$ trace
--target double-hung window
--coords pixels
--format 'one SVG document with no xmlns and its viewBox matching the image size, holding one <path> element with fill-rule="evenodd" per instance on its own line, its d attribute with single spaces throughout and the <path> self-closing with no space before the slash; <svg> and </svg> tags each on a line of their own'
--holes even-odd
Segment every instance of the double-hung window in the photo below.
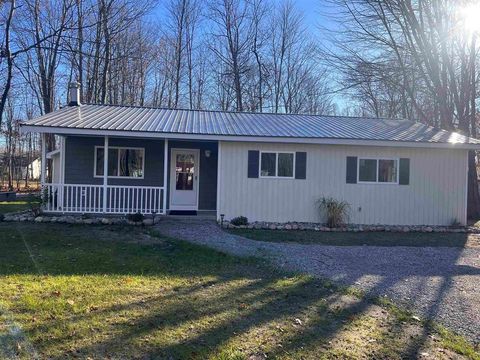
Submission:
<svg viewBox="0 0 480 360">
<path fill-rule="evenodd" d="M 358 165 L 358 183 L 385 183 L 398 184 L 398 159 L 379 159 L 363 158 L 359 158 Z"/>
<path fill-rule="evenodd" d="M 144 178 L 144 155 L 145 153 L 144 148 L 111 147 L 109 146 L 108 159 L 108 177 L 129 178 Z M 101 177 L 104 173 L 104 147 L 95 147 L 95 177 Z"/>
<path fill-rule="evenodd" d="M 260 161 L 260 177 L 264 177 L 266 178 L 270 177 L 283 178 L 294 178 L 295 160 L 295 154 L 292 152 L 261 152 Z"/>
</svg>

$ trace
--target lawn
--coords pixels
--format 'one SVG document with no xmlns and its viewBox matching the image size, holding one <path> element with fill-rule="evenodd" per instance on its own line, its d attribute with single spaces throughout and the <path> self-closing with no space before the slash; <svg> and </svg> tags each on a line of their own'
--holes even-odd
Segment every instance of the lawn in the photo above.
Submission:
<svg viewBox="0 0 480 360">
<path fill-rule="evenodd" d="M 274 230 L 252 229 L 228 229 L 229 232 L 255 240 L 273 242 L 292 242 L 304 244 L 317 244 L 343 246 L 365 245 L 370 246 L 429 246 L 464 247 L 468 245 L 479 246 L 480 242 L 477 235 L 470 235 L 463 233 L 429 233 L 411 232 L 407 233 L 387 232 L 366 232 L 362 233 L 350 232 L 326 232 L 306 230 L 307 231 L 295 230 Z"/>
<path fill-rule="evenodd" d="M 26 201 L 13 201 L 9 202 L 0 202 L 0 214 L 2 214 L 20 211 L 29 209 L 29 203 Z"/>
<path fill-rule="evenodd" d="M 240 259 L 180 241 L 146 234 L 139 228 L 17 223 L 0 223 L 0 358 L 63 358 L 222 359 L 251 359 L 277 358 L 300 359 L 374 358 L 394 359 L 418 357 L 427 352 L 430 358 L 480 358 L 471 345 L 437 326 L 424 323 L 385 302 L 365 300 L 356 292 L 305 276 L 278 272 L 255 259 Z"/>
</svg>

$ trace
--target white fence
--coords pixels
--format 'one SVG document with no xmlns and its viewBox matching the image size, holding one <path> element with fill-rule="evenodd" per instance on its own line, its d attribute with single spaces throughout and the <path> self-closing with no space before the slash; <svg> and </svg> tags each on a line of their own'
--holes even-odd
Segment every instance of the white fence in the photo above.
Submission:
<svg viewBox="0 0 480 360">
<path fill-rule="evenodd" d="M 163 207 L 164 187 L 125 186 L 109 185 L 106 188 L 106 196 L 104 196 L 104 189 L 103 185 L 72 184 L 44 184 L 42 187 L 42 195 L 44 199 L 44 211 L 49 212 L 72 213 L 101 213 L 122 214 L 135 213 L 139 212 L 143 214 L 165 214 L 165 210 Z"/>
</svg>

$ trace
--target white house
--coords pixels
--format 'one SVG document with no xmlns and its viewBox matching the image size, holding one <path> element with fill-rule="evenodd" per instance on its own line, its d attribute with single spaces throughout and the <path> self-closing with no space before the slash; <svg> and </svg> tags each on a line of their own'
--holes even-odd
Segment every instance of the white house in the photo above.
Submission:
<svg viewBox="0 0 480 360">
<path fill-rule="evenodd" d="M 468 151 L 480 149 L 480 140 L 405 120 L 347 117 L 161 109 L 144 107 L 101 105 L 83 105 L 78 102 L 78 89 L 75 85 L 70 89 L 71 99 L 69 106 L 21 124 L 23 131 L 58 134 L 61 138 L 58 166 L 59 176 L 55 183 L 46 184 L 44 176 L 41 181 L 51 195 L 45 211 L 84 213 L 129 213 L 134 212 L 166 214 L 180 211 L 213 213 L 218 217 L 224 213 L 226 220 L 243 214 L 253 221 L 321 221 L 315 202 L 323 195 L 347 201 L 351 206 L 350 222 L 360 224 L 423 225 L 448 225 L 455 221 L 466 224 Z"/>
<path fill-rule="evenodd" d="M 23 169 L 22 174 L 22 178 L 25 178 L 28 171 L 29 180 L 38 180 L 40 179 L 41 167 L 41 159 L 37 158 L 30 163 Z"/>
</svg>

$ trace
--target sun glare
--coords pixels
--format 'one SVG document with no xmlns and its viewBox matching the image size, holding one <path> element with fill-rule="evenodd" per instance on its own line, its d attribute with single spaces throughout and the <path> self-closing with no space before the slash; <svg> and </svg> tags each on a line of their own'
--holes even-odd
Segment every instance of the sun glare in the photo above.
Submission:
<svg viewBox="0 0 480 360">
<path fill-rule="evenodd" d="M 465 29 L 469 32 L 474 33 L 480 33 L 480 0 L 470 4 L 461 9 L 460 14 L 464 24 Z"/>
</svg>

